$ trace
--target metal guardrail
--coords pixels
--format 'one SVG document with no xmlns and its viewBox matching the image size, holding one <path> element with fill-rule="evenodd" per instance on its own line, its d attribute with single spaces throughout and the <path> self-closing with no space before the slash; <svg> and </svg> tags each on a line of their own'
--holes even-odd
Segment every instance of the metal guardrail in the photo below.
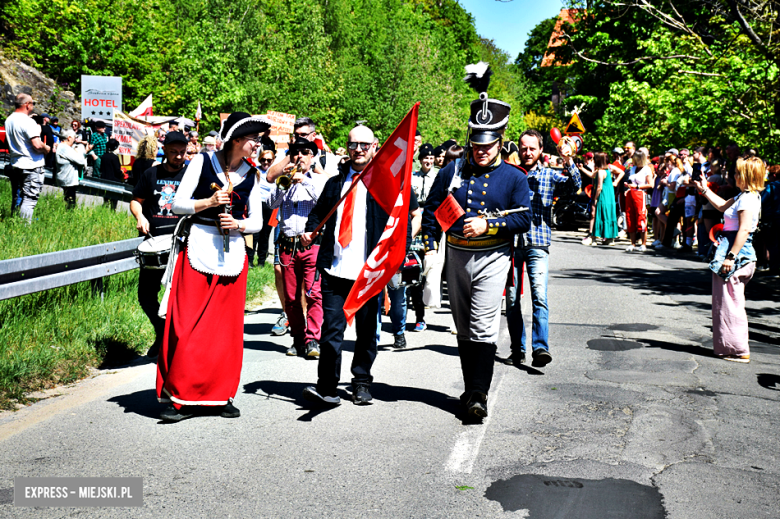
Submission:
<svg viewBox="0 0 780 519">
<path fill-rule="evenodd" d="M 76 191 L 86 194 L 101 196 L 108 198 L 129 201 L 132 199 L 132 186 L 123 183 L 88 177 L 79 180 L 79 189 Z M 54 177 L 53 172 L 49 169 L 45 169 L 45 184 L 52 185 L 58 187 L 54 181 Z M 0 171 L 2 171 L 8 163 L 6 157 L 0 157 Z M 0 174 L 0 178 L 7 178 L 8 175 Z"/>
<path fill-rule="evenodd" d="M 86 281 L 90 281 L 138 268 L 133 252 L 144 239 L 139 237 L 110 243 L 8 260 L 0 261 L 0 300 L 8 299 Z"/>
</svg>

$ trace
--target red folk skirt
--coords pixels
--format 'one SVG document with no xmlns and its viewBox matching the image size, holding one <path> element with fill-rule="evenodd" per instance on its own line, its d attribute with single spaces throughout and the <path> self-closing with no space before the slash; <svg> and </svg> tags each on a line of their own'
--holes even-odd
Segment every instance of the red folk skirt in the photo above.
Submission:
<svg viewBox="0 0 780 519">
<path fill-rule="evenodd" d="M 236 277 L 224 277 L 200 273 L 190 266 L 185 249 L 179 255 L 173 277 L 167 312 L 166 326 L 162 346 L 158 357 L 156 387 L 158 399 L 162 402 L 170 402 L 178 409 L 185 405 L 218 406 L 226 405 L 236 394 L 240 380 L 243 352 L 244 312 L 246 295 L 248 264 L 246 260 L 241 274 Z"/>
</svg>

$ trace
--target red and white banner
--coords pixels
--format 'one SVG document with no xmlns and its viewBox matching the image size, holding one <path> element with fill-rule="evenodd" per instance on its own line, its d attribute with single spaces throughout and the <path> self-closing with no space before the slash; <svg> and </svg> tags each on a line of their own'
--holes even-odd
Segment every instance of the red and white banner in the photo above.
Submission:
<svg viewBox="0 0 780 519">
<path fill-rule="evenodd" d="M 135 110 L 131 111 L 128 115 L 135 118 L 142 117 L 153 116 L 153 96 L 151 93 Z"/>
<path fill-rule="evenodd" d="M 345 302 L 344 311 L 348 323 L 352 322 L 355 314 L 369 299 L 376 296 L 387 284 L 402 264 L 406 255 L 407 231 L 414 149 L 413 143 L 417 126 L 419 103 L 416 103 L 401 123 L 377 153 L 361 175 L 362 181 L 374 198 L 389 216 L 385 229 L 376 247 L 369 256 Z"/>
</svg>

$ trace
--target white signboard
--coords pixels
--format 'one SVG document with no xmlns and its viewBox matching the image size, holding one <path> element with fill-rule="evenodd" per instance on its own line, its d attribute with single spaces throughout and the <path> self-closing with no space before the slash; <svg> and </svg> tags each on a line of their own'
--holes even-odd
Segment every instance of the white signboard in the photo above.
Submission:
<svg viewBox="0 0 780 519">
<path fill-rule="evenodd" d="M 103 120 L 110 126 L 114 116 L 114 111 L 122 111 L 122 78 L 120 77 L 81 75 L 81 95 L 82 119 L 97 120 Z"/>
</svg>

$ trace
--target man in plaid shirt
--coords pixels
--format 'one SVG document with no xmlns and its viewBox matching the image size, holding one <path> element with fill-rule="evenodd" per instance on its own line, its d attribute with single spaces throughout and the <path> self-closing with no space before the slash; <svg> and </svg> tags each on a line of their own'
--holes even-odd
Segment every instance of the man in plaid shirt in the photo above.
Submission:
<svg viewBox="0 0 780 519">
<path fill-rule="evenodd" d="M 100 178 L 100 169 L 102 157 L 106 152 L 108 138 L 105 133 L 106 131 L 106 125 L 104 121 L 100 120 L 95 122 L 95 132 L 91 136 L 88 150 L 94 161 L 92 177 Z"/>
<path fill-rule="evenodd" d="M 539 160 L 543 146 L 543 137 L 537 130 L 527 130 L 521 136 L 519 145 L 521 165 L 528 173 L 527 177 L 531 195 L 532 225 L 528 233 L 520 236 L 515 251 L 515 264 L 516 272 L 521 272 L 521 266 L 525 264 L 531 287 L 531 295 L 533 307 L 532 346 L 533 367 L 543 367 L 552 361 L 548 340 L 549 335 L 547 293 L 549 247 L 551 243 L 551 228 L 554 193 L 559 195 L 577 191 L 581 186 L 580 172 L 574 164 L 571 155 L 564 158 L 567 164 L 562 172 L 554 169 L 544 167 Z M 511 341 L 512 354 L 506 363 L 516 365 L 524 362 L 527 339 L 520 304 L 520 298 L 516 297 L 514 302 L 507 312 L 507 318 Z M 517 275 L 518 283 L 523 283 Z"/>
</svg>

